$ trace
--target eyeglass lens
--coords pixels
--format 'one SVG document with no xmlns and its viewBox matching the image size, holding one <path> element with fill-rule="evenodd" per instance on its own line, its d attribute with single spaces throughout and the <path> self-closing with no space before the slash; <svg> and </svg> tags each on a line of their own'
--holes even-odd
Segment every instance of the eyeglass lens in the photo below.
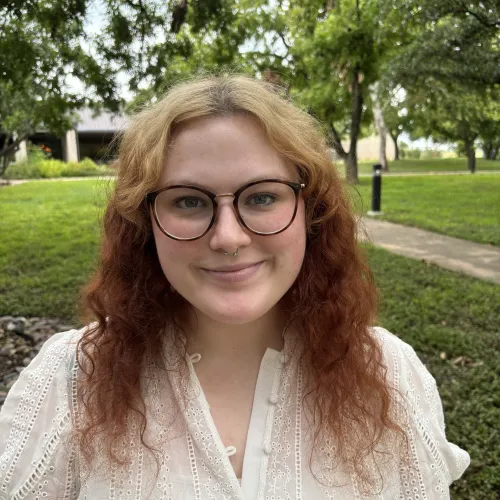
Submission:
<svg viewBox="0 0 500 500">
<path fill-rule="evenodd" d="M 209 196 L 195 189 L 183 187 L 178 187 L 163 191 L 156 197 L 155 208 L 159 223 L 165 232 L 176 238 L 183 239 L 195 238 L 202 235 L 208 228 L 212 219 L 214 211 L 214 205 Z M 238 200 L 238 210 L 242 219 L 249 229 L 258 233 L 271 234 L 284 229 L 291 221 L 293 217 L 296 203 L 294 190 L 286 184 L 275 182 L 265 182 L 250 186 L 240 193 Z"/>
</svg>

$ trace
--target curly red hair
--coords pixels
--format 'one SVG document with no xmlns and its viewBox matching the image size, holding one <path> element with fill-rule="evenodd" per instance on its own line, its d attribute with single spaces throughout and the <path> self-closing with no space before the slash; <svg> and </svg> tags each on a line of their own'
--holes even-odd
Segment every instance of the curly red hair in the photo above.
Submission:
<svg viewBox="0 0 500 500">
<path fill-rule="evenodd" d="M 84 417 L 79 427 L 79 445 L 84 456 L 91 463 L 96 444 L 105 449 L 110 460 L 121 463 L 113 445 L 127 433 L 128 416 L 134 414 L 140 419 L 140 437 L 144 445 L 151 449 L 143 438 L 147 423 L 145 403 L 140 390 L 140 377 L 145 363 L 151 360 L 161 364 L 161 349 L 166 324 L 177 326 L 171 330 L 179 347 L 185 346 L 185 333 L 180 326 L 190 304 L 171 290 L 157 257 L 145 195 L 154 189 L 162 171 L 172 135 L 180 124 L 195 117 L 244 113 L 256 118 L 275 149 L 297 167 L 305 189 L 307 240 L 304 262 L 293 288 L 282 299 L 282 305 L 289 313 L 290 321 L 297 325 L 306 347 L 300 361 L 312 384 L 304 399 L 311 404 L 316 448 L 319 439 L 326 436 L 335 440 L 337 457 L 365 482 L 371 481 L 362 465 L 364 457 L 371 455 L 387 430 L 403 436 L 403 430 L 391 415 L 395 400 L 385 376 L 381 347 L 370 331 L 377 309 L 377 295 L 372 275 L 357 244 L 357 224 L 342 182 L 331 162 L 330 152 L 318 123 L 287 100 L 276 87 L 242 76 L 204 78 L 176 85 L 161 101 L 137 115 L 123 136 L 117 161 L 117 180 L 105 214 L 99 268 L 85 290 L 83 303 L 86 313 L 98 321 L 84 335 L 79 344 L 79 364 L 86 375 L 79 390 L 79 398 L 84 407 Z"/>
</svg>

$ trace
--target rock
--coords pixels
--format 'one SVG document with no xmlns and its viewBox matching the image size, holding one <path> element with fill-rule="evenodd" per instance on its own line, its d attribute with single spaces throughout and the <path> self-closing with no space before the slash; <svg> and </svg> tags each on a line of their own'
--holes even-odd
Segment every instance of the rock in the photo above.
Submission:
<svg viewBox="0 0 500 500">
<path fill-rule="evenodd" d="M 10 345 L 5 345 L 0 351 L 0 355 L 9 356 L 12 348 L 14 346 Z"/>
<path fill-rule="evenodd" d="M 27 357 L 26 356 L 23 360 L 23 364 L 25 367 L 29 365 L 31 361 L 31 358 Z"/>
<path fill-rule="evenodd" d="M 23 371 L 24 367 L 25 366 L 20 367 L 22 366 L 16 366 L 15 369 L 19 374 Z"/>
<path fill-rule="evenodd" d="M 3 376 L 3 382 L 8 388 L 8 384 L 13 380 L 17 380 L 18 376 L 19 375 L 17 371 L 13 372 L 10 372 Z"/>
<path fill-rule="evenodd" d="M 17 318 L 7 324 L 7 331 L 12 331 L 22 335 L 23 334 L 24 334 L 27 323 L 27 322 L 26 318 L 22 317 L 21 318 Z"/>
</svg>

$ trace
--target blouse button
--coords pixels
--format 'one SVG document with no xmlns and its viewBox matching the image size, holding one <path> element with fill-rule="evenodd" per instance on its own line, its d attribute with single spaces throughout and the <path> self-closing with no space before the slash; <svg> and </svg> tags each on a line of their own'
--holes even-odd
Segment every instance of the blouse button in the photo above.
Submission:
<svg viewBox="0 0 500 500">
<path fill-rule="evenodd" d="M 231 446 L 226 447 L 226 452 L 228 457 L 235 455 L 237 450 L 236 451 L 236 447 L 235 447 L 231 445 Z"/>
<path fill-rule="evenodd" d="M 264 451 L 266 455 L 270 455 L 272 451 L 272 447 L 271 443 L 266 443 L 264 447 Z"/>
<path fill-rule="evenodd" d="M 278 403 L 278 396 L 273 394 L 273 395 L 270 396 L 269 400 L 270 404 L 274 405 Z"/>
<path fill-rule="evenodd" d="M 282 364 L 286 364 L 288 361 L 288 356 L 284 353 L 286 352 L 281 352 L 279 358 L 279 362 Z"/>
<path fill-rule="evenodd" d="M 194 363 L 199 362 L 201 358 L 201 354 L 197 353 L 193 353 L 195 354 L 189 355 L 189 357 L 191 362 Z"/>
</svg>

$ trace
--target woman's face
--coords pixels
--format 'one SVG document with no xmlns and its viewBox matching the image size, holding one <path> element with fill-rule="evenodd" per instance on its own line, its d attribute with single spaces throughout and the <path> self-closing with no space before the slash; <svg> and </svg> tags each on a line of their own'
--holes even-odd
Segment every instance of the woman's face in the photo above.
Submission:
<svg viewBox="0 0 500 500">
<path fill-rule="evenodd" d="M 153 231 L 160 263 L 168 281 L 195 309 L 221 323 L 242 324 L 258 319 L 274 307 L 295 281 L 303 262 L 306 240 L 304 199 L 299 195 L 298 209 L 293 224 L 281 233 L 268 236 L 256 235 L 241 225 L 234 210 L 233 197 L 218 197 L 217 219 L 209 232 L 199 239 L 191 241 L 177 241 L 166 236 L 153 220 Z M 177 132 L 157 188 L 175 184 L 196 185 L 217 194 L 233 193 L 242 186 L 255 180 L 277 178 L 298 183 L 298 172 L 281 158 L 268 141 L 255 120 L 246 116 L 235 116 L 200 118 L 189 122 Z M 228 266 L 254 266 L 237 273 L 226 273 Z M 239 248 L 237 256 L 231 254 Z"/>
</svg>

